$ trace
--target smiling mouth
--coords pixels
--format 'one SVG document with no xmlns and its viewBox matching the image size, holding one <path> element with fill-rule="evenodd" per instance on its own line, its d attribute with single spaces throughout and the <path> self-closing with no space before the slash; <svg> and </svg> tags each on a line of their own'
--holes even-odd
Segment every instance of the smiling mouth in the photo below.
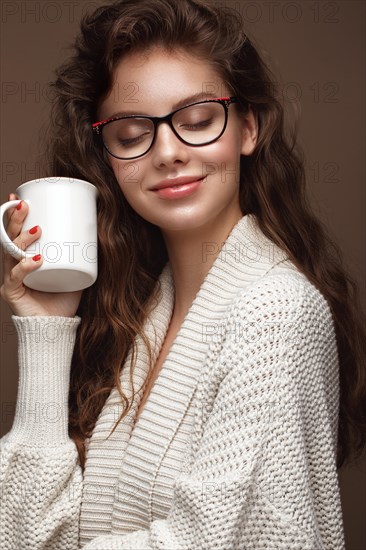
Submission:
<svg viewBox="0 0 366 550">
<path fill-rule="evenodd" d="M 165 188 L 166 189 L 181 189 L 189 186 L 196 182 L 201 181 L 202 177 L 200 180 L 197 180 L 189 182 L 182 184 L 173 185 Z"/>
<path fill-rule="evenodd" d="M 191 178 L 185 177 L 181 177 L 168 179 L 161 182 L 151 189 L 151 190 L 156 191 L 165 188 L 181 187 L 185 185 L 193 183 L 197 181 L 199 181 L 205 178 L 207 176 L 196 177 L 198 176 L 192 176 Z"/>
<path fill-rule="evenodd" d="M 205 181 L 206 177 L 202 177 L 195 181 L 188 182 L 181 184 L 176 184 L 171 186 L 154 189 L 153 188 L 153 192 L 161 198 L 169 200 L 170 199 L 177 199 L 185 197 L 195 192 L 201 185 L 203 181 Z"/>
</svg>

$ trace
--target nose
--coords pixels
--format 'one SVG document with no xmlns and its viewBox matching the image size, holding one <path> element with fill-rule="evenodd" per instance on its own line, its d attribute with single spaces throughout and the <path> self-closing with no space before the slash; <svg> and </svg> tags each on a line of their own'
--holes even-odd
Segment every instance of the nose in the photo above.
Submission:
<svg viewBox="0 0 366 550">
<path fill-rule="evenodd" d="M 172 164 L 179 162 L 186 163 L 189 159 L 189 155 L 188 146 L 179 140 L 167 122 L 162 122 L 157 126 L 155 140 L 152 151 L 154 165 L 158 167 L 165 164 L 165 165 Z"/>
</svg>

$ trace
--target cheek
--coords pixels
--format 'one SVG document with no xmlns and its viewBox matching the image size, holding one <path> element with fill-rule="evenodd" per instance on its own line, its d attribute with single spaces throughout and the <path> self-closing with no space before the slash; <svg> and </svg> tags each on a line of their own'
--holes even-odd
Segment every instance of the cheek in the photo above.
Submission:
<svg viewBox="0 0 366 550">
<path fill-rule="evenodd" d="M 202 162 L 202 169 L 203 173 L 226 173 L 228 177 L 231 173 L 235 180 L 238 175 L 236 171 L 240 170 L 240 165 L 241 145 L 237 135 L 236 133 L 224 134 L 220 140 L 208 146 L 206 150 L 202 152 L 201 156 Z"/>
</svg>

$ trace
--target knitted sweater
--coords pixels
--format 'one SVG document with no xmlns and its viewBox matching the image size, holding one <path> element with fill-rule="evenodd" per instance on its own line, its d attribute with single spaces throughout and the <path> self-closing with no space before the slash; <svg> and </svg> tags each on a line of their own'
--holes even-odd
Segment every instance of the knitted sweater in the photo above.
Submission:
<svg viewBox="0 0 366 550">
<path fill-rule="evenodd" d="M 122 410 L 116 389 L 110 393 L 88 442 L 85 472 L 81 470 L 74 442 L 67 437 L 67 402 L 71 358 L 80 317 L 12 317 L 18 334 L 19 382 L 16 412 L 12 429 L 1 441 L 1 548 L 5 550 L 113 550 L 318 550 L 344 550 L 343 526 L 336 463 L 337 428 L 339 401 L 339 366 L 333 321 L 327 301 L 283 253 L 260 232 L 253 215 L 246 215 L 231 230 L 182 323 L 135 427 L 133 419 L 142 396 L 139 390 L 148 374 L 147 355 L 142 340 L 137 336 L 137 361 L 133 378 L 136 395 L 132 410 L 109 435 Z M 174 286 L 169 261 L 159 277 L 160 291 L 158 301 L 144 324 L 156 360 L 167 332 L 174 305 Z M 128 398 L 132 397 L 128 355 L 121 373 L 121 385 Z M 218 243 L 205 243 L 211 252 Z"/>
</svg>

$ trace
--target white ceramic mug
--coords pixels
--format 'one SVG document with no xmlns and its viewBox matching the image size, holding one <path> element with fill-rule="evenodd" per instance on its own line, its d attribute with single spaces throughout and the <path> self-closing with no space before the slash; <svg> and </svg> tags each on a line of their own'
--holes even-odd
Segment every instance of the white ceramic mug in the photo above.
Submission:
<svg viewBox="0 0 366 550">
<path fill-rule="evenodd" d="M 19 260 L 39 254 L 43 255 L 43 264 L 33 272 L 25 276 L 23 283 L 31 289 L 49 292 L 65 292 L 81 290 L 90 286 L 96 281 L 98 272 L 97 267 L 97 204 L 98 190 L 94 185 L 83 180 L 66 177 L 51 177 L 32 180 L 21 185 L 15 190 L 20 199 L 7 202 L 0 207 L 0 227 L 1 243 L 8 253 Z M 23 250 L 16 246 L 10 239 L 4 227 L 3 214 L 10 208 L 18 205 L 22 199 L 28 204 L 29 209 L 21 231 L 27 230 L 36 225 L 40 225 L 42 233 L 40 238 Z"/>
</svg>

